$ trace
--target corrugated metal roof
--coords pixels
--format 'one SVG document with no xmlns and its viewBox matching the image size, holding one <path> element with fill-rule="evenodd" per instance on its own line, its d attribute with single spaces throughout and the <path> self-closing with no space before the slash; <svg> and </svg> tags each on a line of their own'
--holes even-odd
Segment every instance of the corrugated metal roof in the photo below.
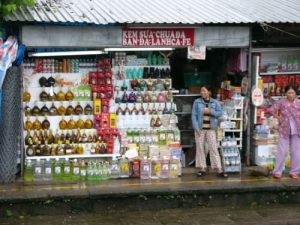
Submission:
<svg viewBox="0 0 300 225">
<path fill-rule="evenodd" d="M 76 23 L 104 25 L 118 23 L 122 24 L 127 23 L 131 24 L 135 23 L 150 24 L 194 24 L 211 23 L 215 24 L 230 23 L 254 23 L 258 22 L 273 23 L 300 23 L 300 0 L 202 0 L 112 0 L 36 0 L 36 4 L 34 8 L 24 7 L 20 7 L 15 14 L 6 16 L 6 21 L 65 23 Z"/>
</svg>

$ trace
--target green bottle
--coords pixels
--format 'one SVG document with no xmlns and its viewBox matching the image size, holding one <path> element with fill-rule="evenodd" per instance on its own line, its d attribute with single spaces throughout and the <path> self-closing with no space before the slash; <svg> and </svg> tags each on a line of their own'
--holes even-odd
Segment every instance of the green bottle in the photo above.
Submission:
<svg viewBox="0 0 300 225">
<path fill-rule="evenodd" d="M 87 174 L 87 172 L 85 162 L 84 160 L 81 161 L 80 170 L 80 180 L 86 180 Z"/>
<path fill-rule="evenodd" d="M 70 158 L 65 158 L 64 162 L 63 163 L 63 179 L 66 180 L 71 180 L 71 165 L 69 159 Z"/>
<path fill-rule="evenodd" d="M 33 181 L 34 167 L 34 166 L 31 160 L 29 159 L 30 160 L 26 160 L 26 163 L 24 173 L 24 181 L 27 182 L 31 182 Z"/>
<path fill-rule="evenodd" d="M 58 159 L 60 158 L 56 158 L 54 163 L 53 166 L 53 180 L 62 180 L 62 164 L 60 160 Z"/>
<path fill-rule="evenodd" d="M 87 167 L 87 180 L 93 180 L 93 175 L 94 171 L 93 170 L 93 165 L 91 161 L 89 161 Z"/>
<path fill-rule="evenodd" d="M 74 159 L 73 162 L 71 169 L 72 169 L 71 173 L 72 177 L 72 180 L 80 180 L 80 167 L 78 162 L 77 159 Z"/>
</svg>

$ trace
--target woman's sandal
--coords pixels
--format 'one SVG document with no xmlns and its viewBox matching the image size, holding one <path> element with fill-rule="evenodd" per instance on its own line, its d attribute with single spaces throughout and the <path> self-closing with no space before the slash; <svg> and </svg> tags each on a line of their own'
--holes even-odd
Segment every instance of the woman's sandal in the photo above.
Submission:
<svg viewBox="0 0 300 225">
<path fill-rule="evenodd" d="M 274 175 L 273 173 L 273 178 L 276 179 L 280 179 L 281 178 L 281 174 L 277 173 L 275 173 Z"/>
<path fill-rule="evenodd" d="M 296 174 L 291 174 L 289 175 L 291 179 L 298 179 L 298 175 Z"/>
<path fill-rule="evenodd" d="M 197 174 L 198 177 L 201 177 L 206 176 L 206 172 L 202 171 L 199 171 Z"/>
<path fill-rule="evenodd" d="M 223 172 L 219 173 L 217 173 L 217 177 L 224 178 L 228 178 L 228 174 L 227 174 Z"/>
</svg>

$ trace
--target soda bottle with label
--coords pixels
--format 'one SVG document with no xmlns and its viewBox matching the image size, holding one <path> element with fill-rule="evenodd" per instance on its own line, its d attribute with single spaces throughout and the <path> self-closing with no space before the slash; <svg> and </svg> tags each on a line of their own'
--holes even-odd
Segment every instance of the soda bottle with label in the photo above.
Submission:
<svg viewBox="0 0 300 225">
<path fill-rule="evenodd" d="M 143 179 L 149 179 L 150 177 L 150 163 L 146 156 L 144 156 L 141 161 L 140 170 L 140 178 Z"/>
<path fill-rule="evenodd" d="M 72 173 L 71 171 L 72 176 L 72 180 L 80 180 L 80 167 L 78 162 L 76 158 L 75 160 L 74 158 L 72 166 L 71 169 L 72 167 Z"/>
<path fill-rule="evenodd" d="M 151 160 L 151 179 L 158 179 L 160 175 L 160 163 L 157 157 L 158 156 L 153 156 L 153 158 Z"/>
<path fill-rule="evenodd" d="M 40 161 L 40 159 L 37 159 L 37 160 L 34 167 L 34 181 L 41 181 L 43 177 L 43 173 L 44 169 L 43 167 L 43 163 L 44 162 Z"/>
<path fill-rule="evenodd" d="M 164 157 L 160 162 L 160 169 L 161 167 L 160 174 L 160 178 L 165 178 L 163 179 L 169 178 L 169 160 L 165 155 Z"/>
<path fill-rule="evenodd" d="M 29 159 L 25 161 L 27 162 L 26 163 L 24 173 L 24 181 L 27 182 L 31 182 L 33 181 L 34 171 L 34 166 L 33 162 Z"/>
<path fill-rule="evenodd" d="M 114 178 L 115 179 L 120 177 L 120 169 L 119 160 L 118 162 L 117 158 L 113 157 L 111 164 L 110 168 L 111 166 L 110 172 L 111 170 L 111 178 Z"/>
<path fill-rule="evenodd" d="M 45 164 L 45 172 L 44 179 L 47 180 L 52 180 L 52 172 L 53 174 L 52 167 L 52 163 L 49 158 L 47 158 Z"/>
</svg>

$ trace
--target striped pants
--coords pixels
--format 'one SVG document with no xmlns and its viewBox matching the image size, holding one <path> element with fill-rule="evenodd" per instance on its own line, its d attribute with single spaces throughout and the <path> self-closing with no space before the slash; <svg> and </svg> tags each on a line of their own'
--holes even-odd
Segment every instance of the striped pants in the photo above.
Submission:
<svg viewBox="0 0 300 225">
<path fill-rule="evenodd" d="M 222 169 L 220 155 L 218 151 L 217 139 L 215 130 L 200 130 L 200 135 L 198 135 L 195 131 L 196 151 L 196 167 L 203 171 L 207 169 L 206 158 L 206 157 L 209 152 L 210 156 L 211 168 L 214 169 L 218 169 L 218 170 Z"/>
</svg>

